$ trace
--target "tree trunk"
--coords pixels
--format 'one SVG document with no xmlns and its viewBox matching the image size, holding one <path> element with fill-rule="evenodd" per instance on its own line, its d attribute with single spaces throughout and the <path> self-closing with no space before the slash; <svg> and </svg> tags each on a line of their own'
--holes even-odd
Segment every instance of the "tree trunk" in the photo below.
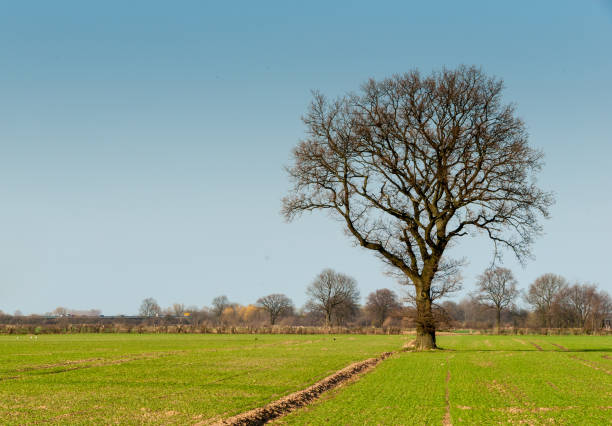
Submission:
<svg viewBox="0 0 612 426">
<path fill-rule="evenodd" d="M 497 334 L 500 334 L 501 316 L 501 309 L 497 307 L 496 324 Z"/>
<path fill-rule="evenodd" d="M 416 304 L 417 310 L 416 321 L 416 330 L 417 334 L 416 338 L 415 349 L 420 351 L 423 350 L 436 349 L 435 326 L 432 310 L 432 303 L 429 290 L 423 290 L 423 288 L 416 287 Z"/>
</svg>

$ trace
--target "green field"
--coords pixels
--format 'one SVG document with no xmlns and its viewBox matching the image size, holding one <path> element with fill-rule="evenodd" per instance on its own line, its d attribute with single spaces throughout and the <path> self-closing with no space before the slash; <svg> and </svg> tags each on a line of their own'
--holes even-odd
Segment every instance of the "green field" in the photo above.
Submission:
<svg viewBox="0 0 612 426">
<path fill-rule="evenodd" d="M 0 336 L 0 424 L 55 423 L 71 424 L 118 423 L 190 424 L 215 421 L 265 404 L 287 394 L 304 388 L 350 363 L 400 348 L 411 336 L 245 335 L 40 335 L 37 339 L 26 336 Z M 560 424 L 612 424 L 612 337 L 567 336 L 439 336 L 439 343 L 445 350 L 423 353 L 402 352 L 391 357 L 357 380 L 326 393 L 316 402 L 276 421 L 291 424 L 440 424 L 446 423 L 487 424 L 491 423 Z"/>
</svg>

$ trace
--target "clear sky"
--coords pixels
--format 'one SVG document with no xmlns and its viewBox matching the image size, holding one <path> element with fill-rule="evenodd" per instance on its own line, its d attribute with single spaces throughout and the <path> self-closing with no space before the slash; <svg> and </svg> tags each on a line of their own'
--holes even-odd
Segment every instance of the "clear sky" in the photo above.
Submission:
<svg viewBox="0 0 612 426">
<path fill-rule="evenodd" d="M 289 164 L 291 149 L 305 133 L 301 118 L 315 88 L 331 96 L 355 90 L 369 77 L 380 78 L 417 68 L 426 73 L 443 66 L 474 65 L 506 81 L 505 101 L 514 102 L 530 133 L 530 143 L 546 152 L 546 162 L 539 185 L 556 193 L 557 202 L 534 249 L 535 259 L 522 268 L 507 253 L 505 266 L 512 268 L 523 289 L 541 273 L 556 272 L 573 281 L 592 282 L 612 293 L 610 261 L 612 194 L 612 3 L 603 1 L 427 2 L 300 2 L 102 1 L 3 1 L 0 22 L 0 310 L 44 313 L 60 306 L 76 309 L 100 308 L 105 314 L 136 313 L 142 298 L 152 296 L 164 307 L 176 302 L 203 307 L 220 293 L 244 305 L 272 292 L 284 292 L 300 306 L 305 300 L 304 288 L 326 266 L 356 277 L 363 295 L 380 287 L 399 288 L 371 253 L 353 246 L 339 223 L 317 213 L 287 225 L 280 214 L 280 200 L 290 185 L 282 166 Z M 464 272 L 467 291 L 491 259 L 491 246 L 484 240 L 468 238 L 453 250 L 470 261 Z"/>
</svg>

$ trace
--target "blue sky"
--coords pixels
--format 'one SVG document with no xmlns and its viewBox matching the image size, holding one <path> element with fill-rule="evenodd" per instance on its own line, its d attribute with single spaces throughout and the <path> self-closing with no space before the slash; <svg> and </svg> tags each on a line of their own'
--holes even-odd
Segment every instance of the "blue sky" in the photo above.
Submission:
<svg viewBox="0 0 612 426">
<path fill-rule="evenodd" d="M 281 200 L 289 185 L 283 166 L 289 164 L 290 150 L 305 133 L 301 120 L 314 88 L 332 96 L 355 90 L 369 77 L 380 78 L 417 68 L 426 73 L 443 66 L 477 65 L 506 82 L 505 101 L 515 103 L 529 130 L 531 144 L 545 151 L 546 161 L 539 185 L 556 193 L 557 202 L 534 249 L 535 259 L 522 268 L 507 254 L 505 259 L 524 289 L 541 273 L 556 272 L 573 281 L 592 282 L 612 293 L 609 267 L 612 155 L 612 1 L 427 2 L 205 2 L 104 1 L 12 2 L 0 2 L 0 257 L 0 310 L 46 313 L 61 305 L 76 309 L 101 308 L 106 314 L 135 313 L 142 299 L 151 295 L 164 307 L 176 302 L 203 307 L 220 294 L 245 305 L 268 293 L 284 292 L 300 306 L 305 300 L 304 289 L 322 268 L 330 267 L 356 277 L 364 296 L 380 287 L 399 288 L 372 254 L 353 246 L 338 223 L 319 213 L 286 225 L 279 213 Z M 491 247 L 484 239 L 468 238 L 453 250 L 470 261 L 464 271 L 466 290 L 491 260 Z"/>
</svg>

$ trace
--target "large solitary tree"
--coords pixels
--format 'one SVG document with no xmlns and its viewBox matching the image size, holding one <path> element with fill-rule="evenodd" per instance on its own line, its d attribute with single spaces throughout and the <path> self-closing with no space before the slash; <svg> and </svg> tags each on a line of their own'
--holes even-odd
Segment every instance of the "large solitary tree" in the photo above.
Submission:
<svg viewBox="0 0 612 426">
<path fill-rule="evenodd" d="M 527 258 L 533 237 L 540 232 L 538 216 L 547 216 L 553 198 L 535 185 L 534 178 L 541 166 L 542 154 L 529 146 L 524 124 L 516 115 L 513 106 L 502 104 L 503 81 L 488 77 L 478 68 L 461 66 L 454 70 L 444 69 L 425 77 L 416 71 L 379 81 L 371 80 L 365 83 L 359 93 L 350 94 L 331 101 L 317 92 L 303 120 L 307 128 L 307 137 L 293 150 L 293 163 L 287 169 L 294 186 L 283 200 L 283 212 L 289 221 L 305 211 L 325 210 L 344 224 L 349 235 L 361 246 L 374 252 L 391 267 L 403 273 L 414 286 L 417 306 L 417 349 L 435 348 L 435 325 L 432 313 L 431 283 L 444 261 L 444 254 L 452 241 L 473 231 L 481 231 L 492 240 L 497 256 L 499 247 L 509 247 L 519 259 Z"/>
</svg>

